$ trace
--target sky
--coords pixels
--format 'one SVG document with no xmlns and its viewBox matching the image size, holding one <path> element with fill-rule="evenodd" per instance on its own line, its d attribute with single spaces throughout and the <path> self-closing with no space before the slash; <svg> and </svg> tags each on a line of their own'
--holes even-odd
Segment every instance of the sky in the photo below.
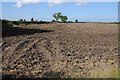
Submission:
<svg viewBox="0 0 120 80">
<path fill-rule="evenodd" d="M 26 2 L 23 0 L 23 2 L 2 2 L 2 19 L 17 20 L 23 19 L 30 20 L 33 16 L 34 20 L 39 20 L 50 21 L 54 19 L 53 16 L 53 14 L 57 12 L 61 12 L 62 14 L 67 16 L 69 21 L 75 21 L 77 19 L 82 22 L 118 22 L 118 3 L 116 2 L 63 2 L 56 2 L 51 3 L 47 2 L 42 2 L 38 3 L 39 0 L 33 0 L 37 2 Z"/>
</svg>

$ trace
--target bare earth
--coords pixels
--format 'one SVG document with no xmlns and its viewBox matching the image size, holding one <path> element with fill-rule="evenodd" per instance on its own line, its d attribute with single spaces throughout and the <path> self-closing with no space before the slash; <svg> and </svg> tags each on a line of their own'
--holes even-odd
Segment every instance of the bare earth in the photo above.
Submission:
<svg viewBox="0 0 120 80">
<path fill-rule="evenodd" d="M 88 23 L 56 23 L 52 24 L 46 24 L 34 25 L 18 26 L 21 28 L 26 28 L 21 34 L 21 29 L 16 32 L 13 31 L 14 34 L 7 36 L 3 37 L 2 48 L 2 63 L 3 73 L 5 76 L 14 75 L 13 77 L 17 77 L 21 78 L 26 77 L 34 77 L 34 78 L 38 77 L 42 78 L 47 77 L 57 77 L 57 78 L 61 77 L 65 77 L 86 78 L 94 78 L 98 77 L 107 78 L 116 77 L 118 70 L 118 61 L 117 57 L 118 53 L 118 25 L 116 24 L 108 24 Z"/>
</svg>

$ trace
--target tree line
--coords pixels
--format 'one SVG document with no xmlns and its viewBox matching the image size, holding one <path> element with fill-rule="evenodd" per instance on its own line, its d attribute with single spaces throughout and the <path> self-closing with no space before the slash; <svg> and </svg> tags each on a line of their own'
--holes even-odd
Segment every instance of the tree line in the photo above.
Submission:
<svg viewBox="0 0 120 80">
<path fill-rule="evenodd" d="M 1 20 L 0 18 L 0 21 L 2 21 L 2 24 L 13 24 L 17 25 L 24 24 L 38 24 L 51 23 L 55 22 L 60 23 L 73 23 L 73 21 L 72 21 L 68 21 L 68 17 L 67 16 L 62 14 L 61 12 L 56 12 L 58 13 L 54 13 L 53 16 L 54 20 L 50 21 L 44 21 L 40 20 L 42 21 L 34 20 L 33 16 L 29 21 L 25 19 L 21 19 L 17 21 L 11 21 L 3 19 Z M 78 23 L 78 20 L 75 20 L 74 22 Z"/>
<path fill-rule="evenodd" d="M 71 21 L 67 21 L 68 19 L 68 17 L 64 15 L 60 12 L 56 13 L 55 14 L 54 12 L 53 17 L 55 20 L 50 21 L 53 22 L 64 22 L 62 23 L 69 22 L 73 22 Z M 18 21 L 22 22 L 26 22 L 26 19 L 21 19 Z M 33 19 L 32 17 L 30 21 L 33 22 L 38 22 L 38 21 Z M 75 22 L 78 22 L 78 20 L 75 20 Z M 42 22 L 42 21 L 41 20 L 41 22 Z"/>
</svg>

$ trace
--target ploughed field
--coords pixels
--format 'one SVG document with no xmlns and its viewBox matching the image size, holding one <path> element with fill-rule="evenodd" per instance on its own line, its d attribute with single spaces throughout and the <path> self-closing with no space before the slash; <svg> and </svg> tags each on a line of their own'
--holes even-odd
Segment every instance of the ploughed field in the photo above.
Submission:
<svg viewBox="0 0 120 80">
<path fill-rule="evenodd" d="M 69 77 L 76 78 L 98 78 L 96 77 L 105 78 L 114 78 L 118 77 L 118 25 L 116 24 L 110 24 L 88 23 L 54 23 L 52 24 L 48 24 L 30 25 L 26 25 L 18 26 L 18 28 L 14 27 L 13 29 L 8 29 L 7 31 L 3 31 L 2 52 L 2 65 L 3 77 L 18 78 L 25 78 L 23 77 L 32 78 L 37 78 L 35 77 L 43 78 L 47 77 L 48 78 L 61 78 L 65 77 L 65 78 Z"/>
</svg>

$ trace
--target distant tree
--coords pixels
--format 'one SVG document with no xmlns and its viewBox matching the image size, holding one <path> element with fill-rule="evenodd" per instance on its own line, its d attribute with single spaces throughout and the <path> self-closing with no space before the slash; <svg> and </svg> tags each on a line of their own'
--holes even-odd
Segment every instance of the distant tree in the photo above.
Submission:
<svg viewBox="0 0 120 80">
<path fill-rule="evenodd" d="M 78 20 L 76 18 L 75 22 L 78 23 Z"/>
<path fill-rule="evenodd" d="M 68 17 L 66 16 L 61 16 L 60 18 L 62 22 L 66 22 L 68 19 Z"/>
<path fill-rule="evenodd" d="M 38 21 L 41 22 L 43 22 L 43 20 Z"/>
<path fill-rule="evenodd" d="M 23 22 L 23 19 L 18 20 L 21 22 Z"/>
<path fill-rule="evenodd" d="M 57 22 L 60 18 L 61 13 L 59 11 L 58 13 L 54 13 L 53 16 L 54 17 Z"/>
<path fill-rule="evenodd" d="M 32 19 L 31 17 L 31 21 L 34 21 L 33 17 Z"/>
<path fill-rule="evenodd" d="M 63 15 L 59 12 L 58 13 L 54 13 L 53 16 L 58 23 L 58 19 L 59 20 L 62 22 L 66 22 L 68 19 L 68 17 Z"/>
<path fill-rule="evenodd" d="M 38 22 L 38 20 L 35 20 L 35 22 Z"/>
<path fill-rule="evenodd" d="M 27 19 L 24 19 L 24 23 L 26 20 Z"/>
<path fill-rule="evenodd" d="M 12 22 L 8 20 L 4 19 L 0 21 L 2 21 L 2 28 L 5 29 L 5 28 L 13 26 L 13 22 Z"/>
<path fill-rule="evenodd" d="M 65 22 L 69 19 L 67 18 L 69 17 L 65 16 L 64 17 Z"/>
<path fill-rule="evenodd" d="M 54 20 L 50 21 L 53 22 L 57 22 Z"/>
<path fill-rule="evenodd" d="M 57 13 L 54 13 L 53 16 L 54 17 L 57 22 L 58 20 Z"/>
<path fill-rule="evenodd" d="M 58 12 L 57 15 L 58 15 L 58 19 L 61 19 L 61 16 L 63 16 L 62 13 Z"/>
</svg>

